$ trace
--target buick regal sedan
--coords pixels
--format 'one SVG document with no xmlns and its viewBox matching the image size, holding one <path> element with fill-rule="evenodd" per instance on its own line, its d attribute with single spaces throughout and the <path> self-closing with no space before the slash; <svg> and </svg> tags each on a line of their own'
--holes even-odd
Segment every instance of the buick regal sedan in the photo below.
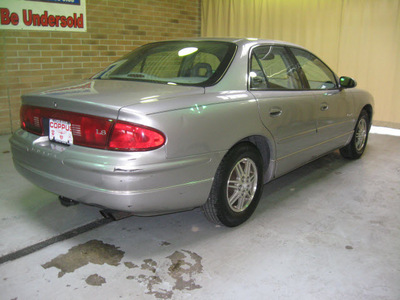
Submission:
<svg viewBox="0 0 400 300">
<path fill-rule="evenodd" d="M 369 93 L 355 88 L 356 82 L 348 77 L 337 77 L 327 65 L 314 55 L 300 46 L 277 41 L 250 39 L 193 39 L 152 43 L 139 48 L 109 66 L 91 79 L 62 85 L 22 96 L 21 128 L 14 133 L 10 140 L 15 167 L 22 175 L 35 184 L 62 197 L 61 199 L 139 215 L 153 215 L 181 211 L 201 207 L 210 221 L 229 226 L 237 226 L 249 218 L 258 204 L 264 184 L 338 148 L 345 158 L 356 159 L 362 155 L 366 146 L 373 113 L 373 99 Z"/>
</svg>

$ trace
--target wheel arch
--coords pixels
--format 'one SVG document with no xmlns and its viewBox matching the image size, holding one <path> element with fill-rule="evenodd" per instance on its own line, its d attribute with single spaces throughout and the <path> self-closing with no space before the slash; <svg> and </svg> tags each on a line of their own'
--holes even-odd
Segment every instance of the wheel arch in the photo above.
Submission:
<svg viewBox="0 0 400 300">
<path fill-rule="evenodd" d="M 372 124 L 373 110 L 372 106 L 369 104 L 368 104 L 364 106 L 361 111 L 364 110 L 367 112 L 369 118 L 368 122 L 369 120 L 369 129 L 370 129 Z"/>
<path fill-rule="evenodd" d="M 250 143 L 256 147 L 262 157 L 263 163 L 263 179 L 264 183 L 268 182 L 273 176 L 274 164 L 272 159 L 273 155 L 273 145 L 270 140 L 263 136 L 259 135 L 253 135 L 242 139 L 236 143 L 233 147 L 241 143 Z"/>
</svg>

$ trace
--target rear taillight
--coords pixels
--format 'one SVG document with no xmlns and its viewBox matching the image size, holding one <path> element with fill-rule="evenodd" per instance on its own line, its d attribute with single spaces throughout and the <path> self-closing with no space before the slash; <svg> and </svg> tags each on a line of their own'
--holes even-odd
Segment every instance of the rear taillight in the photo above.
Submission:
<svg viewBox="0 0 400 300">
<path fill-rule="evenodd" d="M 55 119 L 65 121 L 70 123 L 73 137 L 73 144 L 83 146 L 102 149 L 118 151 L 144 151 L 157 149 L 165 144 L 165 136 L 159 131 L 155 129 L 140 125 L 126 122 L 122 122 L 111 119 L 83 114 L 46 108 L 23 105 L 20 110 L 21 128 L 32 133 L 43 136 L 49 133 L 48 123 L 50 119 Z"/>
<path fill-rule="evenodd" d="M 110 119 L 75 113 L 64 112 L 53 116 L 57 119 L 66 120 L 71 123 L 71 126 L 74 144 L 89 147 L 105 149 L 107 148 L 107 143 L 109 135 L 115 122 L 113 119 Z"/>
<path fill-rule="evenodd" d="M 119 121 L 115 124 L 109 143 L 109 150 L 130 151 L 143 151 L 156 149 L 162 146 L 165 142 L 165 138 L 163 134 L 155 129 L 135 124 L 124 122 L 119 122 Z"/>
<path fill-rule="evenodd" d="M 42 116 L 46 115 L 48 109 L 44 108 L 35 107 L 23 105 L 20 110 L 20 114 L 21 128 L 22 128 L 27 131 L 40 135 L 44 135 L 43 120 Z"/>
</svg>

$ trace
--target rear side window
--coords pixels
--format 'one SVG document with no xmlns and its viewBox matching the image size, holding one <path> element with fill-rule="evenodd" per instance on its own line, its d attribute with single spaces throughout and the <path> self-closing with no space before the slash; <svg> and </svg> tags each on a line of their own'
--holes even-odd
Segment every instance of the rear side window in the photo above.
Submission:
<svg viewBox="0 0 400 300">
<path fill-rule="evenodd" d="M 301 89 L 301 84 L 299 76 L 289 57 L 288 53 L 284 47 L 270 46 L 261 46 L 254 49 L 251 56 L 250 69 L 249 78 L 250 76 L 250 89 L 264 89 L 291 90 Z"/>
<path fill-rule="evenodd" d="M 337 88 L 336 78 L 334 74 L 322 61 L 312 54 L 304 50 L 293 48 L 291 50 L 298 62 L 309 84 L 309 88 L 314 90 L 325 89 L 332 89 Z"/>
</svg>

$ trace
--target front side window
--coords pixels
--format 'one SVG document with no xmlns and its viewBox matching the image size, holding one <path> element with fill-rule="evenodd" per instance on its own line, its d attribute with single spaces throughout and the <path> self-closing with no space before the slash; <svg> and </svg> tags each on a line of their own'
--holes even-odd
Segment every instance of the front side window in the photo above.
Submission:
<svg viewBox="0 0 400 300">
<path fill-rule="evenodd" d="M 251 56 L 249 78 L 250 76 L 250 89 L 265 89 L 286 90 L 301 89 L 301 83 L 298 74 L 290 60 L 287 52 L 284 47 L 272 46 L 261 46 L 254 49 Z"/>
<path fill-rule="evenodd" d="M 107 79 L 141 81 L 200 86 L 207 86 L 216 83 L 226 71 L 236 51 L 236 45 L 232 43 L 212 41 L 172 41 L 149 44 L 141 47 L 109 66 L 104 70 L 93 77 L 95 79 Z"/>
<path fill-rule="evenodd" d="M 310 53 L 304 50 L 293 48 L 291 50 L 298 62 L 308 82 L 310 89 L 316 90 L 323 89 L 332 89 L 337 88 L 336 78 L 332 71 L 320 60 L 316 57 Z"/>
</svg>

